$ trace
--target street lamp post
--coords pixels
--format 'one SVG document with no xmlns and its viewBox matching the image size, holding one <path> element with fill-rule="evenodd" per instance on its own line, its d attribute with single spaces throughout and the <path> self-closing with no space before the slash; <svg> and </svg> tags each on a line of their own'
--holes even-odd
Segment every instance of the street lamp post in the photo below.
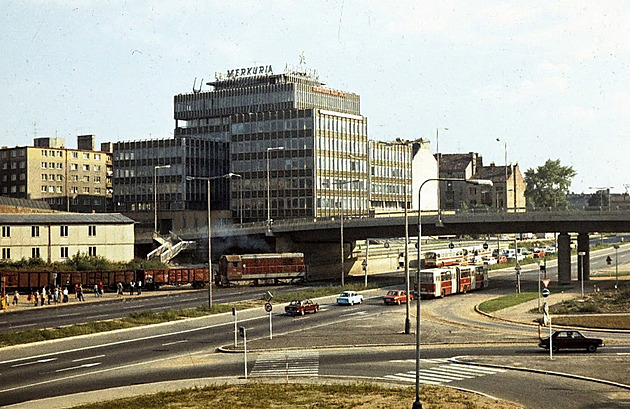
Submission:
<svg viewBox="0 0 630 409">
<path fill-rule="evenodd" d="M 187 176 L 186 180 L 190 181 L 195 180 L 205 180 L 207 183 L 207 223 L 208 245 L 208 271 L 209 275 L 208 288 L 208 305 L 211 311 L 212 310 L 213 304 L 212 266 L 211 257 L 211 180 L 226 178 L 230 179 L 234 177 L 241 177 L 241 175 L 233 173 L 229 173 L 224 175 L 211 177 L 199 177 Z"/>
<path fill-rule="evenodd" d="M 333 182 L 341 187 L 340 198 L 340 245 L 341 263 L 340 261 L 341 269 L 341 286 L 343 287 L 345 284 L 345 263 L 343 231 L 344 225 L 344 207 L 343 203 L 345 186 L 351 183 L 359 182 L 359 178 L 354 180 L 343 180 Z"/>
<path fill-rule="evenodd" d="M 284 146 L 279 146 L 275 147 L 271 147 L 267 148 L 267 228 L 269 232 L 271 228 L 271 210 L 270 187 L 270 151 L 277 151 L 284 150 Z"/>
<path fill-rule="evenodd" d="M 420 272 L 421 268 L 421 234 L 422 227 L 421 220 L 421 208 L 419 205 L 418 212 L 418 216 L 417 220 L 418 228 L 417 247 L 418 251 L 417 256 L 417 270 L 416 274 L 417 292 L 416 330 L 416 366 L 415 389 L 416 395 L 415 400 L 412 406 L 412 409 L 422 409 L 422 405 L 419 398 L 420 390 L 420 345 L 421 311 L 421 277 Z M 450 178 L 438 178 L 427 178 L 420 186 L 418 192 L 418 203 L 421 203 L 421 192 L 423 187 L 427 182 L 434 181 L 438 182 L 447 181 L 462 181 L 469 184 L 487 186 L 492 186 L 493 182 L 489 180 L 481 180 Z"/>
<path fill-rule="evenodd" d="M 620 246 L 618 245 L 614 245 L 615 253 L 615 289 L 617 292 L 618 288 L 618 250 Z"/>
<path fill-rule="evenodd" d="M 436 128 L 436 146 L 437 162 L 436 160 L 437 174 L 436 176 L 439 180 L 440 176 L 440 164 L 439 141 L 439 129 L 445 130 L 449 130 L 448 126 L 441 128 Z M 437 186 L 437 200 L 438 222 L 438 226 L 441 222 L 441 199 L 440 186 L 438 181 Z M 418 208 L 421 209 L 421 205 L 419 202 Z"/>
<path fill-rule="evenodd" d="M 160 169 L 164 169 L 169 168 L 172 166 L 170 165 L 156 165 L 158 166 L 154 166 L 153 191 L 154 189 L 154 231 L 157 235 L 158 231 L 158 217 L 157 208 L 158 210 L 157 201 L 157 170 Z"/>
</svg>

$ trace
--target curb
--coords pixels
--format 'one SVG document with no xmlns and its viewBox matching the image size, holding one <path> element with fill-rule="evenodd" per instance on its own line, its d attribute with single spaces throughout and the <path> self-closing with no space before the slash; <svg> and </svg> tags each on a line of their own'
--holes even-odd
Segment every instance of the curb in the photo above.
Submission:
<svg viewBox="0 0 630 409">
<path fill-rule="evenodd" d="M 628 385 L 606 380 L 571 374 L 561 372 L 541 370 L 530 368 L 508 366 L 488 363 L 484 362 L 483 365 L 490 367 L 526 372 L 562 377 L 581 380 L 603 384 L 620 388 L 630 390 L 630 385 Z M 471 362 L 457 359 L 461 357 L 453 357 L 451 361 L 467 365 L 481 365 L 477 362 Z"/>
</svg>

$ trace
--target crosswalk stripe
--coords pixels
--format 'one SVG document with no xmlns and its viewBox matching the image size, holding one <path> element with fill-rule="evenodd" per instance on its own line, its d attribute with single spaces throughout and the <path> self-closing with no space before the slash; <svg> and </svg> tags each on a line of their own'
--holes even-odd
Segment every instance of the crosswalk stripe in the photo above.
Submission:
<svg viewBox="0 0 630 409">
<path fill-rule="evenodd" d="M 476 365 L 467 365 L 455 363 L 446 359 L 436 359 L 434 360 L 425 360 L 424 363 L 443 364 L 419 370 L 420 382 L 428 384 L 438 384 L 464 380 L 504 372 L 506 370 Z M 415 382 L 416 372 L 413 371 L 402 373 L 398 373 L 390 375 L 385 375 L 384 378 L 398 381 Z M 415 362 L 415 360 L 407 360 L 407 362 Z"/>
<path fill-rule="evenodd" d="M 254 366 L 250 372 L 249 376 L 254 377 L 272 377 L 276 376 L 280 377 L 289 376 L 318 376 L 319 368 L 319 352 L 301 351 L 296 352 L 292 351 L 284 353 L 262 353 L 258 355 Z"/>
</svg>

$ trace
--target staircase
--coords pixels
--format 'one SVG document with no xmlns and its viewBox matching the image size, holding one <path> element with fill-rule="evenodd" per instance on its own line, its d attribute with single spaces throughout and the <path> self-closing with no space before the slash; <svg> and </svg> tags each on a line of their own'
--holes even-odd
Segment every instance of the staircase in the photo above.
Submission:
<svg viewBox="0 0 630 409">
<path fill-rule="evenodd" d="M 156 232 L 153 232 L 153 240 L 161 245 L 147 255 L 147 260 L 158 260 L 164 263 L 167 263 L 175 257 L 182 251 L 194 244 L 194 241 L 185 241 L 171 231 L 168 237 L 162 236 Z"/>
</svg>

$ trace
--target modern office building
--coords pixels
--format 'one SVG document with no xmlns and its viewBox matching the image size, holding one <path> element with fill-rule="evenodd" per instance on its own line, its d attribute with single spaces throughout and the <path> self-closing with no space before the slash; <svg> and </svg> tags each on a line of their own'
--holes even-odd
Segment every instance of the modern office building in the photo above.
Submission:
<svg viewBox="0 0 630 409">
<path fill-rule="evenodd" d="M 368 211 L 367 120 L 360 112 L 360 97 L 355 94 L 326 87 L 314 72 L 300 67 L 276 75 L 270 66 L 229 70 L 226 76 L 217 75 L 216 80 L 207 84 L 213 89 L 175 96 L 175 137 L 202 138 L 213 138 L 230 144 L 230 171 L 242 177 L 232 179 L 231 208 L 235 215 L 242 213 L 244 221 L 306 217 L 327 217 L 339 214 L 342 203 L 346 214 L 360 214 Z"/>
<path fill-rule="evenodd" d="M 106 151 L 96 151 L 94 145 L 95 135 L 79 135 L 76 149 L 65 148 L 65 140 L 61 138 L 42 137 L 34 139 L 34 146 L 12 147 L 0 147 L 0 194 L 10 197 L 48 201 L 52 209 L 76 212 L 105 212 L 111 210 L 112 184 L 112 168 L 111 153 Z"/>
</svg>

